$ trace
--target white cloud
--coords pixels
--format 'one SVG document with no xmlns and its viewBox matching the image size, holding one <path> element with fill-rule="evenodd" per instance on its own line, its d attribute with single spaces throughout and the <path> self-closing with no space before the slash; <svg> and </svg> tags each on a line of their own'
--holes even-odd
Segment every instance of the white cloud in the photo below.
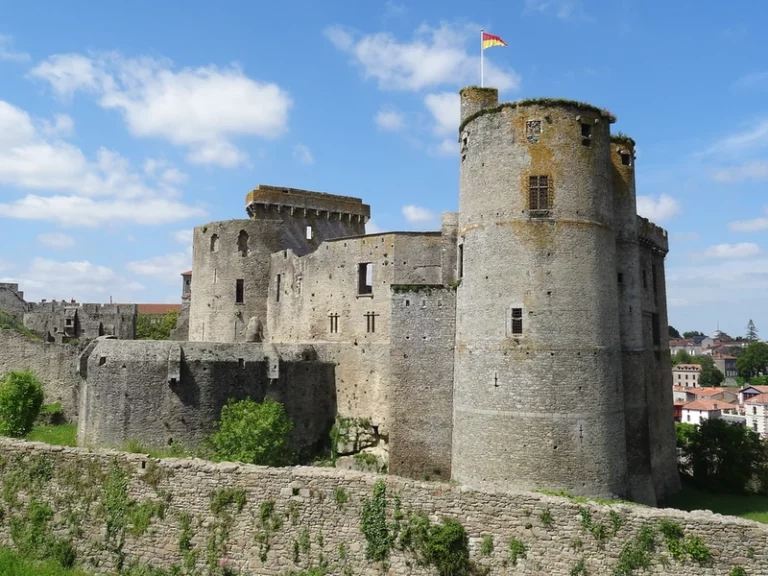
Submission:
<svg viewBox="0 0 768 576">
<path fill-rule="evenodd" d="M 1 280 L 6 281 L 18 282 L 25 292 L 25 298 L 30 301 L 45 299 L 69 299 L 74 298 L 80 301 L 107 302 L 111 296 L 116 301 L 133 301 L 135 293 L 145 289 L 140 283 L 121 277 L 108 267 L 93 264 L 87 261 L 60 262 L 43 258 L 34 258 L 27 268 L 14 277 Z"/>
<path fill-rule="evenodd" d="M 262 83 L 249 78 L 237 65 L 226 68 L 211 66 L 173 70 L 171 61 L 148 58 L 130 59 L 111 53 L 88 57 L 78 54 L 53 55 L 29 72 L 34 77 L 46 80 L 59 95 L 67 97 L 80 90 L 96 94 L 101 107 L 120 111 L 129 130 L 134 136 L 163 138 L 176 145 L 188 148 L 188 161 L 197 164 L 212 164 L 224 167 L 234 167 L 247 161 L 247 155 L 232 142 L 238 136 L 255 136 L 267 139 L 275 138 L 286 132 L 292 100 L 289 94 L 274 83 Z"/>
<path fill-rule="evenodd" d="M 395 132 L 402 131 L 405 127 L 405 119 L 403 114 L 392 108 L 384 107 L 378 111 L 374 119 L 376 125 L 380 130 Z"/>
<path fill-rule="evenodd" d="M 436 135 L 443 136 L 450 134 L 457 134 L 460 121 L 460 99 L 459 94 L 448 92 L 437 94 L 428 94 L 425 98 L 425 105 L 434 118 L 435 123 L 434 130 Z"/>
<path fill-rule="evenodd" d="M 40 130 L 42 134 L 48 137 L 66 137 L 71 136 L 74 130 L 74 121 L 70 116 L 63 114 L 56 114 L 53 122 L 44 119 L 40 121 Z"/>
<path fill-rule="evenodd" d="M 179 230 L 173 233 L 173 238 L 177 243 L 191 248 L 193 241 L 193 229 L 187 229 L 185 230 Z"/>
<path fill-rule="evenodd" d="M 167 161 L 160 159 L 154 159 L 150 158 L 145 161 L 143 169 L 146 175 L 157 180 L 170 185 L 179 185 L 184 183 L 188 180 L 188 175 L 172 166 Z"/>
<path fill-rule="evenodd" d="M 730 259 L 745 258 L 750 258 L 756 256 L 762 252 L 758 244 L 745 242 L 746 243 L 728 244 L 720 244 L 709 247 L 703 252 L 703 256 L 707 258 L 726 258 Z"/>
<path fill-rule="evenodd" d="M 407 205 L 402 207 L 402 214 L 409 223 L 423 223 L 432 221 L 436 219 L 436 215 L 431 211 L 425 208 L 413 205 Z"/>
<path fill-rule="evenodd" d="M 37 236 L 38 242 L 52 249 L 68 249 L 74 247 L 76 243 L 75 239 L 68 235 L 61 233 L 42 233 Z"/>
<path fill-rule="evenodd" d="M 546 13 L 552 12 L 558 18 L 562 20 L 570 20 L 576 18 L 591 20 L 586 14 L 580 0 L 525 0 L 525 10 Z"/>
<path fill-rule="evenodd" d="M 130 262 L 126 264 L 126 268 L 134 274 L 147 277 L 167 283 L 175 283 L 179 281 L 179 274 L 191 268 L 192 264 L 191 254 L 188 252 L 179 252 L 153 257 L 148 259 Z"/>
<path fill-rule="evenodd" d="M 14 200 L 6 199 L 0 206 L 0 216 L 54 222 L 67 226 L 98 226 L 108 223 L 127 222 L 151 224 L 171 222 L 204 215 L 205 211 L 199 207 L 188 206 L 179 201 L 180 192 L 175 186 L 181 179 L 179 172 L 169 168 L 156 176 L 157 186 L 150 185 L 142 175 L 134 171 L 127 159 L 112 151 L 103 148 L 99 149 L 94 159 L 88 159 L 81 150 L 54 133 L 60 133 L 67 125 L 67 121 L 59 118 L 53 123 L 42 120 L 34 120 L 23 110 L 0 100 L 0 184 L 13 189 L 32 190 L 36 193 Z M 152 214 L 153 209 L 166 212 Z"/>
<path fill-rule="evenodd" d="M 374 221 L 375 220 L 371 219 L 366 223 L 365 228 L 367 234 L 376 234 L 384 231 L 383 230 L 383 229 L 378 226 Z"/>
<path fill-rule="evenodd" d="M 650 220 L 655 223 L 659 223 L 672 218 L 680 212 L 680 206 L 678 201 L 667 195 L 663 194 L 656 198 L 649 196 L 637 196 L 637 208 L 638 214 Z"/>
<path fill-rule="evenodd" d="M 204 216 L 205 212 L 200 208 L 187 206 L 166 198 L 152 198 L 139 201 L 128 201 L 120 199 L 100 201 L 78 196 L 56 196 L 46 197 L 35 195 L 28 195 L 15 201 L 7 203 L 0 203 L 0 217 L 14 218 L 24 220 L 53 222 L 66 227 L 98 227 L 110 224 L 132 223 L 143 225 L 160 225 Z"/>
<path fill-rule="evenodd" d="M 729 222 L 729 228 L 731 231 L 742 232 L 754 232 L 768 229 L 768 206 L 763 210 L 767 215 L 740 221 Z"/>
<path fill-rule="evenodd" d="M 736 166 L 725 167 L 717 170 L 712 174 L 712 178 L 718 182 L 731 183 L 736 183 L 746 181 L 760 181 L 768 179 L 768 161 L 765 160 L 761 161 L 755 161 Z"/>
<path fill-rule="evenodd" d="M 768 147 L 768 119 L 764 119 L 755 122 L 747 129 L 724 137 L 714 143 L 706 150 L 698 156 L 738 154 L 740 155 L 745 151 Z"/>
<path fill-rule="evenodd" d="M 472 56 L 467 49 L 477 38 L 479 26 L 471 23 L 459 25 L 441 23 L 439 27 L 423 25 L 416 29 L 413 39 L 409 42 L 402 42 L 389 33 L 383 32 L 359 36 L 355 33 L 339 27 L 329 27 L 323 32 L 336 48 L 351 55 L 354 62 L 362 68 L 365 77 L 377 79 L 380 89 L 416 91 L 446 85 L 456 86 L 471 83 L 477 83 L 480 67 L 479 56 L 474 56 L 476 49 L 472 49 Z M 496 87 L 502 92 L 518 89 L 521 77 L 513 70 L 499 67 L 491 60 L 485 59 L 485 76 L 487 85 Z"/>
<path fill-rule="evenodd" d="M 445 138 L 436 146 L 430 148 L 430 153 L 436 156 L 456 157 L 460 149 L 456 138 Z"/>
<path fill-rule="evenodd" d="M 25 62 L 30 60 L 30 56 L 28 54 L 20 52 L 16 52 L 12 50 L 12 46 L 13 42 L 11 37 L 6 35 L 0 35 L 0 61 L 4 61 Z"/>
<path fill-rule="evenodd" d="M 723 309 L 729 303 L 751 302 L 754 306 L 757 301 L 766 299 L 766 285 L 768 281 L 768 259 L 763 254 L 750 258 L 720 258 L 682 266 L 668 265 L 666 275 L 668 302 L 673 306 L 695 306 L 704 304 Z"/>
<path fill-rule="evenodd" d="M 294 160 L 300 164 L 305 165 L 309 165 L 314 164 L 314 159 L 309 148 L 303 144 L 297 144 L 294 146 L 293 155 Z"/>
</svg>

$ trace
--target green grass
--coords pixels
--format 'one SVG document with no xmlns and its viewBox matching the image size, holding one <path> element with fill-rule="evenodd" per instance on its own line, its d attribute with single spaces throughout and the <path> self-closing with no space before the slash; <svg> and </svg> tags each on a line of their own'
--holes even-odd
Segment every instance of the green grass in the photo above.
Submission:
<svg viewBox="0 0 768 576">
<path fill-rule="evenodd" d="M 39 425 L 34 427 L 27 437 L 27 440 L 33 441 L 44 442 L 49 444 L 76 447 L 77 428 L 77 424 L 64 424 L 62 425 Z M 0 576 L 4 576 L 1 571 Z"/>
<path fill-rule="evenodd" d="M 25 328 L 21 322 L 6 312 L 0 311 L 0 329 L 6 329 L 15 331 L 33 340 L 41 340 L 41 338 L 36 334 Z M 4 576 L 1 573 L 0 576 Z"/>
<path fill-rule="evenodd" d="M 763 523 L 768 523 L 768 496 L 713 493 L 705 491 L 689 485 L 683 484 L 683 488 L 680 493 L 672 496 L 659 503 L 660 507 L 674 508 L 688 511 L 697 510 L 710 510 L 716 513 L 741 517 Z"/>
<path fill-rule="evenodd" d="M 75 569 L 65 569 L 55 563 L 47 562 L 40 562 L 23 559 L 13 551 L 7 548 L 0 548 L 0 576 L 90 576 L 86 573 Z"/>
</svg>

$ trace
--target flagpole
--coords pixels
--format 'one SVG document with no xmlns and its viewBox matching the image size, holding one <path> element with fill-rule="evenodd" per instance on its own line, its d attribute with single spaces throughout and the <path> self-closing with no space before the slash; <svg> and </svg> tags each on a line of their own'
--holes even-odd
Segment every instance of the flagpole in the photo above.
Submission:
<svg viewBox="0 0 768 576">
<path fill-rule="evenodd" d="M 484 87 L 484 67 L 483 54 L 484 50 L 483 49 L 483 29 L 481 29 L 481 35 L 480 33 L 481 39 L 481 88 Z"/>
</svg>

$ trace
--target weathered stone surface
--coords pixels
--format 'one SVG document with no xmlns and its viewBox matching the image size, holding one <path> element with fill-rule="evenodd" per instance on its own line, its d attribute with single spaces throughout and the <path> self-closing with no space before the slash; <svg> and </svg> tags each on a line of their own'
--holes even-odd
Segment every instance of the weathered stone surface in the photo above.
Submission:
<svg viewBox="0 0 768 576">
<path fill-rule="evenodd" d="M 130 513 L 123 548 L 127 564 L 135 561 L 167 567 L 184 564 L 184 552 L 179 546 L 184 514 L 188 519 L 189 551 L 201 570 L 209 558 L 207 551 L 213 533 L 227 533 L 224 549 L 212 556 L 215 563 L 222 557 L 234 569 L 249 574 L 276 575 L 317 565 L 321 556 L 328 562 L 330 574 L 381 575 L 381 566 L 365 560 L 366 540 L 360 529 L 362 502 L 371 496 L 375 481 L 385 481 L 391 515 L 396 494 L 405 513 L 424 512 L 434 522 L 453 517 L 463 524 L 469 536 L 471 559 L 496 574 L 568 576 L 582 558 L 588 574 L 612 574 L 622 548 L 645 526 L 656 527 L 662 518 L 678 523 L 688 537 L 697 536 L 706 544 L 715 560 L 703 567 L 689 559 L 684 563 L 672 560 L 660 535 L 651 573 L 674 576 L 723 576 L 736 564 L 743 565 L 749 574 L 768 574 L 768 527 L 751 521 L 704 512 L 693 513 L 621 504 L 578 503 L 568 499 L 527 492 L 480 492 L 465 487 L 325 468 L 270 468 L 174 459 L 155 461 L 140 455 L 56 448 L 36 443 L 0 439 L 0 452 L 4 462 L 0 482 L 13 481 L 10 475 L 19 469 L 19 460 L 26 457 L 26 469 L 46 469 L 50 463 L 54 479 L 38 485 L 36 496 L 53 505 L 59 535 L 73 533 L 79 560 L 96 573 L 107 574 L 114 568 L 118 551 L 104 546 L 108 513 L 101 505 L 107 481 L 117 465 L 128 474 L 127 496 L 132 502 L 167 501 L 163 517 L 154 516 L 143 535 L 131 531 Z M 388 560 L 389 574 L 435 575 L 432 569 L 418 565 L 411 554 L 394 547 Z M 239 514 L 232 505 L 225 505 L 222 513 L 212 509 L 211 503 L 224 489 L 242 490 L 245 505 Z M 603 549 L 582 524 L 582 510 L 590 511 L 593 524 L 602 523 L 608 530 Z M 12 545 L 8 520 L 21 514 L 26 503 L 16 507 L 4 503 L 6 521 L 0 524 L 0 544 Z M 518 538 L 527 549 L 514 567 L 509 560 L 509 539 Z M 267 503 L 272 505 L 278 528 L 265 530 L 261 517 Z M 91 511 L 79 519 L 82 536 L 69 530 L 87 500 Z M 480 550 L 485 535 L 493 537 L 494 549 L 487 557 Z M 21 502 L 26 502 L 31 483 L 12 489 Z M 265 553 L 259 543 L 266 533 L 269 546 Z M 611 511 L 621 518 L 615 534 Z M 551 520 L 546 526 L 541 517 L 546 510 Z M 300 542 L 298 561 L 294 561 L 294 547 Z M 338 552 L 344 544 L 344 559 Z"/>
</svg>

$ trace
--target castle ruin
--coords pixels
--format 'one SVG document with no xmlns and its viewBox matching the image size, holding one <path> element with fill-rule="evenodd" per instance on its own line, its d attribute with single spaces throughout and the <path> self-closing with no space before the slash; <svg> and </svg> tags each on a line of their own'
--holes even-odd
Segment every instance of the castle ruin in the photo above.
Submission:
<svg viewBox="0 0 768 576">
<path fill-rule="evenodd" d="M 444 477 L 481 490 L 548 489 L 602 497 L 622 497 L 650 504 L 678 489 L 664 271 L 667 233 L 636 214 L 634 141 L 610 134 L 611 114 L 587 104 L 554 99 L 499 104 L 496 89 L 471 87 L 461 90 L 459 211 L 443 214 L 441 231 L 364 233 L 371 209 L 357 198 L 262 185 L 246 195 L 247 219 L 208 223 L 195 228 L 193 266 L 175 343 L 100 338 L 88 344 L 79 359 L 79 444 L 116 446 L 130 438 L 153 444 L 201 441 L 228 398 L 278 397 L 296 423 L 295 440 L 308 453 L 320 443 L 338 416 L 351 421 L 361 445 L 398 475 Z"/>
</svg>

